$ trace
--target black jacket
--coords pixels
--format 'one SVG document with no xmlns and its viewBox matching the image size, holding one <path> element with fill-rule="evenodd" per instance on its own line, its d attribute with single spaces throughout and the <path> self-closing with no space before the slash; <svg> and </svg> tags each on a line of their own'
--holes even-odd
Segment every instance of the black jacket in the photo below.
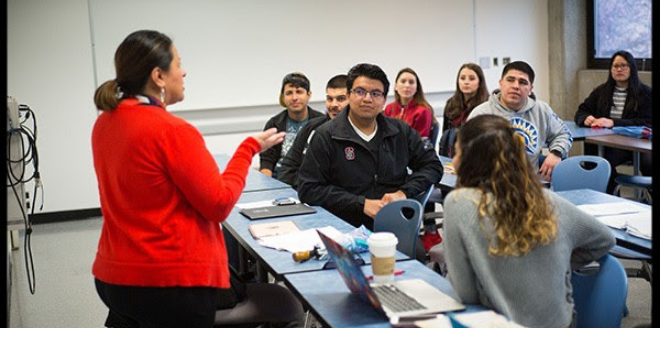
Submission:
<svg viewBox="0 0 660 340">
<path fill-rule="evenodd" d="M 637 109 L 630 107 L 627 99 L 623 110 L 621 119 L 613 119 L 615 126 L 643 126 L 652 127 L 651 94 L 651 89 L 648 85 L 641 84 L 641 92 L 638 101 L 638 105 Z M 610 103 L 606 108 L 599 104 L 599 98 L 606 95 L 606 84 L 602 84 L 592 91 L 588 98 L 580 105 L 575 115 L 575 121 L 578 126 L 583 127 L 585 119 L 590 115 L 599 118 L 605 117 L 610 118 L 610 113 L 612 102 L 612 97 L 608 98 L 607 103 Z"/>
<path fill-rule="evenodd" d="M 295 181 L 309 142 L 309 139 L 317 128 L 323 124 L 331 120 L 330 116 L 326 114 L 324 117 L 315 118 L 309 121 L 298 133 L 293 144 L 282 161 L 282 165 L 279 171 L 278 180 L 293 186 L 295 190 L 296 186 Z"/>
<path fill-rule="evenodd" d="M 313 205 L 320 205 L 345 221 L 357 227 L 363 224 L 371 230 L 374 221 L 363 213 L 365 199 L 380 199 L 384 194 L 402 190 L 409 198 L 424 191 L 433 183 L 438 183 L 443 173 L 443 168 L 435 151 L 424 143 L 418 133 L 403 121 L 379 114 L 376 119 L 378 126 L 378 130 L 374 140 L 381 141 L 373 153 L 366 142 L 358 136 L 348 121 L 349 105 L 333 120 L 319 127 L 309 145 L 298 174 L 297 182 L 300 201 Z M 408 168 L 413 171 L 408 175 Z"/>
<path fill-rule="evenodd" d="M 260 154 L 260 169 L 268 169 L 274 172 L 275 167 L 281 156 L 282 150 L 282 143 L 274 146 L 265 151 Z M 288 114 L 288 110 L 286 109 L 269 119 L 265 125 L 264 131 L 273 127 L 277 128 L 278 132 L 286 131 L 286 125 Z M 308 106 L 308 119 L 310 120 L 318 117 L 322 117 L 323 113 L 315 110 Z"/>
</svg>

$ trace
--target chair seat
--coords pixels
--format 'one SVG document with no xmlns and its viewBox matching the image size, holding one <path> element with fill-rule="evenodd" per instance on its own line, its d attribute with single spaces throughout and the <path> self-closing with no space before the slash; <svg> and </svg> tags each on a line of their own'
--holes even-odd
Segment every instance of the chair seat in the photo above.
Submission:
<svg viewBox="0 0 660 340">
<path fill-rule="evenodd" d="M 303 321 L 304 316 L 304 312 L 301 304 L 289 290 L 277 284 L 263 283 L 249 283 L 246 288 L 246 296 L 244 300 L 232 308 L 217 310 L 216 314 L 214 327 L 253 327 L 263 325 L 267 325 L 276 327 L 297 326 Z"/>
<path fill-rule="evenodd" d="M 617 175 L 615 179 L 616 183 L 621 185 L 637 187 L 647 189 L 651 189 L 652 185 L 652 176 L 643 176 L 625 175 L 621 175 Z"/>
</svg>

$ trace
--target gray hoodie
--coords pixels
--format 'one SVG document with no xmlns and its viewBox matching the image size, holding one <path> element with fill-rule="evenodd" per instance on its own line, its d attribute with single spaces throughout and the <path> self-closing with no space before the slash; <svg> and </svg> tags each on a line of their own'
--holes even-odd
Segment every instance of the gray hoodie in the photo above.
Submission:
<svg viewBox="0 0 660 340">
<path fill-rule="evenodd" d="M 572 135 L 563 122 L 553 111 L 547 103 L 528 98 L 526 103 L 522 109 L 518 111 L 514 111 L 502 105 L 500 101 L 500 92 L 490 96 L 488 101 L 483 103 L 475 108 L 471 113 L 468 120 L 480 115 L 491 114 L 497 115 L 510 120 L 514 128 L 525 140 L 526 146 L 526 150 L 534 167 L 538 169 L 538 159 L 543 147 L 547 146 L 550 151 L 557 150 L 561 155 L 562 159 L 567 157 L 573 142 Z"/>
</svg>

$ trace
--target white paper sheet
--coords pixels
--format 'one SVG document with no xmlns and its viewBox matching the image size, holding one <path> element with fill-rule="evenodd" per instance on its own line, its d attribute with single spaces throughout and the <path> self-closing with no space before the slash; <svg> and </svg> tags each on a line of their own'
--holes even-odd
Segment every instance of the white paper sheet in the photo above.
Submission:
<svg viewBox="0 0 660 340">
<path fill-rule="evenodd" d="M 630 234 L 639 237 L 647 239 L 652 239 L 652 212 L 647 210 L 643 212 L 637 213 L 597 217 L 598 220 L 611 227 L 624 230 Z"/>
<path fill-rule="evenodd" d="M 240 209 L 246 209 L 259 208 L 264 207 L 273 206 L 273 200 L 263 200 L 265 201 L 261 201 L 249 203 L 236 204 L 235 206 Z M 292 197 L 288 198 L 296 203 L 300 203 L 300 201 L 299 200 Z"/>
<path fill-rule="evenodd" d="M 620 202 L 616 203 L 590 204 L 576 206 L 580 209 L 589 214 L 593 216 L 602 216 L 617 215 L 637 213 L 646 211 L 647 209 L 635 204 L 626 202 Z"/>
<path fill-rule="evenodd" d="M 274 236 L 261 238 L 257 242 L 263 246 L 280 250 L 285 250 L 291 252 L 307 251 L 312 249 L 316 246 L 318 246 L 322 249 L 326 249 L 317 233 L 317 229 L 324 233 L 324 234 L 337 241 L 338 241 L 345 236 L 335 228 L 331 226 L 326 226 L 326 227 L 303 230 L 303 231 L 296 233 Z"/>
</svg>

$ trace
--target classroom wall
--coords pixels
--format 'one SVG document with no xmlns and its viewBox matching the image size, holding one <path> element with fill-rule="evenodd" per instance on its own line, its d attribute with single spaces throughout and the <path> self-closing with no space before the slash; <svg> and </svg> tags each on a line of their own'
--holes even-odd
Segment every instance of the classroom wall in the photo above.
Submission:
<svg viewBox="0 0 660 340">
<path fill-rule="evenodd" d="M 189 93 L 192 105 L 174 105 L 171 110 L 200 129 L 212 153 L 230 153 L 247 136 L 261 129 L 268 118 L 283 109 L 276 103 L 282 77 L 293 69 L 279 64 L 263 82 L 223 88 L 235 79 L 221 77 L 203 78 L 216 71 L 199 68 L 204 63 L 194 63 L 197 57 L 213 58 L 213 62 L 222 63 L 228 56 L 222 53 L 204 54 L 204 47 L 214 48 L 215 36 L 200 36 L 178 30 L 219 23 L 196 15 L 194 10 L 172 13 L 166 5 L 185 3 L 180 1 L 165 1 L 149 7 L 153 0 L 134 0 L 120 12 L 102 12 L 102 7 L 115 10 L 120 2 L 89 0 L 8 0 L 8 93 L 33 109 L 38 118 L 39 137 L 38 143 L 45 194 L 43 212 L 56 212 L 99 207 L 98 192 L 91 154 L 90 135 L 97 114 L 92 98 L 97 84 L 108 79 L 107 69 L 119 41 L 117 37 L 110 38 L 108 27 L 120 32 L 141 28 L 171 28 L 177 32 L 175 39 L 188 71 L 187 88 L 201 82 L 207 85 Z M 382 62 L 393 83 L 397 70 L 406 66 L 416 67 L 437 116 L 441 116 L 445 101 L 451 94 L 458 67 L 465 62 L 484 62 L 489 90 L 495 89 L 502 70 L 502 57 L 528 61 L 536 71 L 535 91 L 540 98 L 549 98 L 548 35 L 548 0 L 473 1 L 455 0 L 417 0 L 405 3 L 411 10 L 401 8 L 401 1 L 372 1 L 358 6 L 351 1 L 332 2 L 341 6 L 329 15 L 311 6 L 296 6 L 307 2 L 300 0 L 279 1 L 276 13 L 300 14 L 315 25 L 314 32 L 346 32 L 337 35 L 337 41 L 325 41 L 326 36 L 308 36 L 300 42 L 295 35 L 267 40 L 274 54 L 286 52 L 287 43 L 297 43 L 315 49 L 338 45 L 330 53 L 357 53 L 361 51 L 342 51 L 342 40 L 368 45 L 370 52 L 361 61 Z M 240 42 L 243 32 L 233 28 L 253 17 L 267 19 L 270 12 L 258 6 L 236 8 L 238 15 L 230 15 L 235 6 L 247 6 L 256 2 L 231 2 L 229 15 L 221 16 L 227 35 Z M 339 72 L 334 69 L 320 74 L 311 80 L 315 87 L 310 106 L 323 110 L 324 85 L 329 76 Z M 238 102 L 209 102 L 193 98 L 216 96 L 229 100 L 235 91 L 246 94 L 258 87 L 261 94 L 253 104 L 243 98 Z M 376 13 L 375 19 L 355 20 L 351 9 L 358 9 L 367 15 Z M 194 2 L 185 2 L 186 6 L 217 6 L 217 1 L 199 0 Z M 414 44 L 428 44 L 427 54 L 415 54 Z M 255 28 L 250 34 L 275 29 L 269 20 L 267 26 Z M 250 69 L 238 59 L 231 68 Z M 150 11 L 129 11 L 125 9 L 148 7 Z M 350 67 L 353 59 L 341 59 Z M 415 21 L 416 16 L 425 19 L 421 24 Z M 326 6 L 329 12 L 337 6 Z M 342 7 L 348 8 L 341 17 Z M 498 66 L 492 63 L 498 57 Z M 373 23 L 365 27 L 360 23 Z"/>
</svg>

